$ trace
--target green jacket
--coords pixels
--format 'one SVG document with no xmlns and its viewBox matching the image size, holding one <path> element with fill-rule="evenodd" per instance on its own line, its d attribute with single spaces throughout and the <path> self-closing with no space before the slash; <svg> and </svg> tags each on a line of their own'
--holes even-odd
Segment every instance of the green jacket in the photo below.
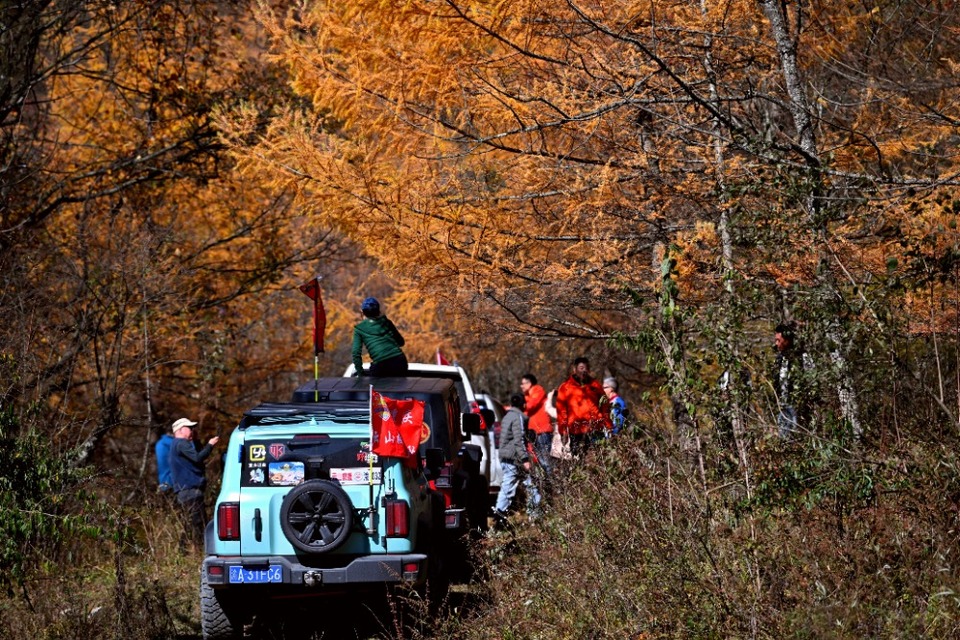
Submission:
<svg viewBox="0 0 960 640">
<path fill-rule="evenodd" d="M 374 318 L 365 318 L 355 326 L 353 335 L 352 360 L 357 372 L 362 372 L 362 349 L 365 344 L 372 362 L 379 362 L 403 354 L 401 348 L 406 342 L 395 326 L 384 314 Z"/>
</svg>

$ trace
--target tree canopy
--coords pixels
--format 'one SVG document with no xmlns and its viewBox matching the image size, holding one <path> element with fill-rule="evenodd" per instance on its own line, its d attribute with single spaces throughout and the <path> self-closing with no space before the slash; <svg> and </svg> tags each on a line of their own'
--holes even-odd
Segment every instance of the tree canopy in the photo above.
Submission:
<svg viewBox="0 0 960 640">
<path fill-rule="evenodd" d="M 57 459 L 33 476 L 72 489 L 99 476 L 76 471 L 89 464 L 133 493 L 150 488 L 151 444 L 173 419 L 189 415 L 208 430 L 230 426 L 259 400 L 284 398 L 311 372 L 310 303 L 296 287 L 319 275 L 329 320 L 321 373 L 337 375 L 344 370 L 359 299 L 375 294 L 406 337 L 410 360 L 431 361 L 437 349 L 468 366 L 476 386 L 506 397 L 529 370 L 550 388 L 562 382 L 572 356 L 590 354 L 595 374 L 617 376 L 638 425 L 678 444 L 693 493 L 683 508 L 713 523 L 724 512 L 757 549 L 759 516 L 834 499 L 838 521 L 886 504 L 874 480 L 899 491 L 911 472 L 951 496 L 954 480 L 942 478 L 960 434 L 960 164 L 959 5 L 936 1 L 712 0 L 564 1 L 354 0 L 350 2 L 29 0 L 0 3 L 0 404 L 6 449 Z M 810 357 L 801 443 L 775 437 L 781 398 L 770 352 L 774 325 L 793 323 L 799 347 Z M 39 517 L 34 529 L 76 525 L 59 501 L 52 522 Z M 10 510 L 46 504 L 40 492 L 24 494 Z M 761 559 L 743 573 L 762 587 Z M 11 547 L 9 558 L 25 568 L 30 555 Z M 955 523 L 923 520 L 943 536 Z M 907 497 L 894 510 L 910 526 Z M 651 435 L 640 459 L 661 445 Z"/>
</svg>

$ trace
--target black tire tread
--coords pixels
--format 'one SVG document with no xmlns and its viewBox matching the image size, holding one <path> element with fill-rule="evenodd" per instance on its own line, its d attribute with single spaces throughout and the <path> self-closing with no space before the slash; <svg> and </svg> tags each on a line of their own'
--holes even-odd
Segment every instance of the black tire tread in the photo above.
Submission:
<svg viewBox="0 0 960 640">
<path fill-rule="evenodd" d="M 221 596 L 207 583 L 205 570 L 201 569 L 200 601 L 202 640 L 228 640 L 240 638 L 242 634 L 242 625 L 237 615 L 224 608 Z"/>
</svg>

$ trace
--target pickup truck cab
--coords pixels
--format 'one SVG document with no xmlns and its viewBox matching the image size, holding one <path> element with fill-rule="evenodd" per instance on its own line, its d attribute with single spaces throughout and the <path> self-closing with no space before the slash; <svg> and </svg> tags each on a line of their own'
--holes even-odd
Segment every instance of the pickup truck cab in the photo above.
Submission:
<svg viewBox="0 0 960 640">
<path fill-rule="evenodd" d="M 453 381 L 460 396 L 463 411 L 480 414 L 482 407 L 465 368 L 459 364 L 438 364 L 410 362 L 408 366 L 408 376 L 436 379 L 444 379 Z M 480 472 L 487 479 L 489 492 L 495 495 L 501 485 L 502 473 L 492 423 L 485 418 L 481 421 L 481 428 L 479 432 L 463 435 L 473 444 L 480 448 L 482 454 Z M 344 372 L 344 377 L 356 377 L 356 369 L 351 363 Z M 369 363 L 363 363 L 364 372 L 369 370 Z"/>
<path fill-rule="evenodd" d="M 459 439 L 462 430 L 479 431 L 479 417 L 459 412 L 459 397 L 448 381 L 414 379 L 325 378 L 302 385 L 289 402 L 264 403 L 248 411 L 229 439 L 221 488 L 206 536 L 200 588 L 201 623 L 204 640 L 240 637 L 244 625 L 274 598 L 316 596 L 345 591 L 379 591 L 385 585 L 406 584 L 439 600 L 445 596 L 452 566 L 460 562 L 465 547 L 454 543 L 471 527 L 471 520 L 487 513 L 475 504 L 480 454 Z M 371 453 L 370 380 L 381 394 L 393 399 L 413 398 L 424 400 L 424 428 L 414 468 L 398 458 L 383 458 Z"/>
</svg>

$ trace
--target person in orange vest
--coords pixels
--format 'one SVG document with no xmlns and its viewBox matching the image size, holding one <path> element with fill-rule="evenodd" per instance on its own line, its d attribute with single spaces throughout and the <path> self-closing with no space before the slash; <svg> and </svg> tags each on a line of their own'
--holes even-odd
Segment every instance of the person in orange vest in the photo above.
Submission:
<svg viewBox="0 0 960 640">
<path fill-rule="evenodd" d="M 549 477 L 551 470 L 551 460 L 550 453 L 553 428 L 546 406 L 547 394 L 543 387 L 539 384 L 534 374 L 526 373 L 521 380 L 520 387 L 525 399 L 525 413 L 528 418 L 527 428 L 534 432 L 533 449 L 538 463 Z"/>
<path fill-rule="evenodd" d="M 571 451 L 576 456 L 582 456 L 592 442 L 604 438 L 611 425 L 609 412 L 600 407 L 606 402 L 606 396 L 600 382 L 591 376 L 588 358 L 579 357 L 574 360 L 571 376 L 557 389 L 556 402 L 558 429 L 562 437 L 569 434 Z"/>
</svg>

